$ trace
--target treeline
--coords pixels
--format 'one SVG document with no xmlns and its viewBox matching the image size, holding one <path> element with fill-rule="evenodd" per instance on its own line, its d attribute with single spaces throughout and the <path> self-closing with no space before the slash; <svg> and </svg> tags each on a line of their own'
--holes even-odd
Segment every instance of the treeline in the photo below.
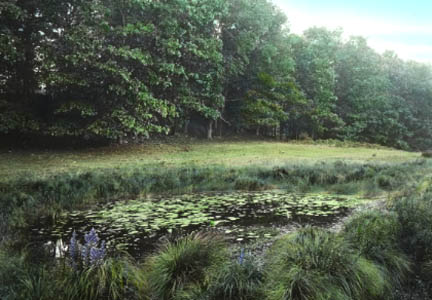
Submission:
<svg viewBox="0 0 432 300">
<path fill-rule="evenodd" d="M 20 133 L 120 140 L 149 138 L 159 134 L 195 133 L 200 131 L 209 138 L 216 134 L 253 132 L 262 135 L 278 135 L 288 138 L 309 137 L 316 139 L 332 138 L 376 143 L 403 148 L 422 149 L 432 147 L 432 69 L 430 65 L 403 61 L 390 51 L 381 55 L 368 46 L 364 38 L 354 37 L 344 41 L 341 31 L 332 31 L 322 28 L 311 28 L 302 35 L 290 34 L 286 25 L 287 17 L 268 0 L 45 0 L 0 0 L 0 134 Z"/>
</svg>

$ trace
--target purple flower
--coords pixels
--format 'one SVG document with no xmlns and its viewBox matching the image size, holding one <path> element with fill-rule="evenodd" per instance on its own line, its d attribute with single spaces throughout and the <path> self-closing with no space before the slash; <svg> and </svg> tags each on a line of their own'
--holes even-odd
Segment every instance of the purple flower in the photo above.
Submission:
<svg viewBox="0 0 432 300">
<path fill-rule="evenodd" d="M 77 255 L 79 246 L 76 237 L 76 233 L 74 230 L 71 238 L 69 246 L 69 253 L 71 260 L 71 265 L 76 271 L 77 269 Z"/>
<path fill-rule="evenodd" d="M 87 245 L 91 244 L 95 244 L 95 245 L 99 242 L 99 238 L 94 228 L 92 228 L 90 232 L 87 235 L 86 233 L 84 237 L 86 244 Z"/>
<path fill-rule="evenodd" d="M 84 265 L 87 265 L 88 263 L 89 249 L 90 248 L 86 245 L 84 245 L 83 247 L 82 245 L 81 254 L 81 259 Z"/>
<path fill-rule="evenodd" d="M 245 257 L 244 252 L 244 248 L 242 248 L 241 251 L 240 255 L 238 259 L 238 263 L 241 265 L 243 264 L 244 260 L 244 255 Z"/>
<path fill-rule="evenodd" d="M 73 231 L 72 238 L 71 236 L 69 247 L 69 253 L 71 258 L 74 259 L 76 258 L 77 254 L 77 250 L 78 246 L 76 237 L 76 233 L 77 232 Z"/>
<path fill-rule="evenodd" d="M 100 264 L 103 260 L 106 254 L 105 247 L 105 242 L 103 241 L 100 248 L 98 248 L 94 247 L 90 248 L 90 265 L 96 265 Z"/>
<path fill-rule="evenodd" d="M 98 265 L 102 263 L 106 255 L 106 246 L 105 241 L 102 241 L 100 247 L 98 247 L 99 241 L 100 240 L 94 228 L 92 228 L 89 233 L 85 234 L 84 237 L 85 242 L 84 245 L 80 245 L 77 240 L 75 231 L 73 232 L 69 247 L 69 253 L 72 267 L 77 271 L 79 266 L 82 268 L 87 268 Z"/>
</svg>

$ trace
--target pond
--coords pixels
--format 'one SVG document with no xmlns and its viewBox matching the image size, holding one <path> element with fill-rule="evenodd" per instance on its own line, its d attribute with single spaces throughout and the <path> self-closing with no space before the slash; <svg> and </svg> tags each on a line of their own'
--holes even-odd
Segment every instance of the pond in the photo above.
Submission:
<svg viewBox="0 0 432 300">
<path fill-rule="evenodd" d="M 60 248 L 67 244 L 74 230 L 81 237 L 93 227 L 106 242 L 109 251 L 116 251 L 125 250 L 137 258 L 144 255 L 155 248 L 162 237 L 174 237 L 200 230 L 213 230 L 224 234 L 228 240 L 234 243 L 249 243 L 259 239 L 269 239 L 279 234 L 284 227 L 293 224 L 324 226 L 331 224 L 348 214 L 353 207 L 368 200 L 354 196 L 323 194 L 301 194 L 278 191 L 246 192 L 221 192 L 190 194 L 186 194 L 174 196 L 157 196 L 125 201 L 118 201 L 107 205 L 84 211 L 75 211 L 62 215 L 53 226 L 42 222 L 32 228 L 33 242 L 57 244 Z"/>
</svg>

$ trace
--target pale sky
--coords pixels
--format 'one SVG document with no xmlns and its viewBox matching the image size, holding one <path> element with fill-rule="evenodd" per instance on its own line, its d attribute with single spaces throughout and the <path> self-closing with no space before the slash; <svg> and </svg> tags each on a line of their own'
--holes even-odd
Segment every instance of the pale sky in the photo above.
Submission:
<svg viewBox="0 0 432 300">
<path fill-rule="evenodd" d="M 432 0 L 413 0 L 409 1 L 393 0 L 365 0 L 361 1 L 339 0 L 320 1 L 316 0 L 272 0 L 287 15 L 290 31 L 296 33 L 302 33 L 305 29 L 315 26 L 322 26 L 332 29 L 342 28 L 346 37 L 353 35 L 359 35 L 367 38 L 369 45 L 381 53 L 386 50 L 392 50 L 404 59 L 432 63 Z"/>
</svg>

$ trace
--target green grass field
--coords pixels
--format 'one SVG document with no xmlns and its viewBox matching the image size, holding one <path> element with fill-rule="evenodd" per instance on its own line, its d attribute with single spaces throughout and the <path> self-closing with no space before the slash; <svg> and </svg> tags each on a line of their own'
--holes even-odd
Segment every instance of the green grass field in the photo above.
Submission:
<svg viewBox="0 0 432 300">
<path fill-rule="evenodd" d="M 103 168 L 111 168 L 137 166 L 150 166 L 173 167 L 191 165 L 205 166 L 210 165 L 222 165 L 230 167 L 253 165 L 264 166 L 274 166 L 286 163 L 342 160 L 357 162 L 401 162 L 419 158 L 420 153 L 381 148 L 361 147 L 337 147 L 329 145 L 293 143 L 270 141 L 194 141 L 190 143 L 156 143 L 140 145 L 128 145 L 69 151 L 14 151 L 0 154 L 0 178 L 12 178 L 18 175 L 28 172 L 42 176 L 68 171 L 76 171 Z"/>
</svg>

